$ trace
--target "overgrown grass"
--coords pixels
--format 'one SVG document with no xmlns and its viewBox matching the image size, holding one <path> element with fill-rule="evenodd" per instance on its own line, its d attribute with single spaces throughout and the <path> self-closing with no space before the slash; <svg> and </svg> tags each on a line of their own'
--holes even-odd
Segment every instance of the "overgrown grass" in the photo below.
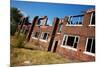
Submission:
<svg viewBox="0 0 100 67">
<path fill-rule="evenodd" d="M 71 62 L 70 60 L 66 59 L 59 55 L 58 54 L 45 51 L 42 51 L 40 45 L 37 41 L 35 43 L 35 41 L 27 43 L 25 43 L 25 35 L 20 34 L 19 36 L 15 36 L 11 37 L 11 66 L 14 67 L 12 66 L 26 65 L 31 65 L 46 64 L 56 64 L 61 63 L 59 64 Z"/>
<path fill-rule="evenodd" d="M 18 36 L 12 36 L 11 39 L 11 47 L 23 48 L 25 44 L 24 42 L 25 40 L 25 35 L 21 34 Z"/>
<path fill-rule="evenodd" d="M 24 45 L 24 48 L 34 50 L 42 50 L 46 49 L 42 47 L 38 41 L 31 41 L 33 42 L 29 42 Z"/>
<path fill-rule="evenodd" d="M 44 64 L 56 64 L 61 63 L 59 64 L 63 63 L 67 63 L 71 61 L 65 59 L 59 55 L 54 53 L 44 51 L 36 50 L 32 50 L 21 48 L 13 48 L 13 50 L 11 54 L 11 64 L 12 66 L 21 65 L 31 65 Z M 24 63 L 25 61 L 29 61 L 31 63 L 26 64 L 28 63 Z"/>
</svg>

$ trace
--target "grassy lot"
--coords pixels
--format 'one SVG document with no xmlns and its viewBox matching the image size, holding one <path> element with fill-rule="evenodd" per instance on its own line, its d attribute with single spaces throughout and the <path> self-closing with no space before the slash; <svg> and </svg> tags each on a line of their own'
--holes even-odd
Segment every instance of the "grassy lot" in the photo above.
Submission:
<svg viewBox="0 0 100 67">
<path fill-rule="evenodd" d="M 71 60 L 67 60 L 65 59 L 61 56 L 55 53 L 48 52 L 44 51 L 36 50 L 32 50 L 21 48 L 13 48 L 13 51 L 11 53 L 11 65 L 15 65 L 13 66 L 18 65 L 31 65 L 44 64 L 52 64 L 65 63 L 69 63 L 70 61 Z"/>
<path fill-rule="evenodd" d="M 70 60 L 66 59 L 59 55 L 55 53 L 45 51 L 41 50 L 42 49 L 38 46 L 40 46 L 37 42 L 27 43 L 24 42 L 25 39 L 23 35 L 22 35 L 18 37 L 15 36 L 11 37 L 11 66 L 24 65 L 31 65 L 46 64 L 59 64 L 72 62 Z"/>
</svg>

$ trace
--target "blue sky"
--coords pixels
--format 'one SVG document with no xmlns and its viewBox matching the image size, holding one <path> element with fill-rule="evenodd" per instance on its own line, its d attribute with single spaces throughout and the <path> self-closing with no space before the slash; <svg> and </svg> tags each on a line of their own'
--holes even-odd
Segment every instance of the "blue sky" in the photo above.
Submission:
<svg viewBox="0 0 100 67">
<path fill-rule="evenodd" d="M 46 16 L 44 15 L 48 16 L 48 24 L 52 24 L 54 17 L 64 18 L 65 16 L 76 15 L 82 14 L 84 10 L 85 11 L 89 9 L 94 8 L 96 7 L 93 5 L 82 5 L 68 4 L 64 4 L 50 3 L 36 2 L 32 2 L 18 1 L 11 1 L 11 7 L 15 7 L 20 9 L 23 13 L 25 15 L 30 17 L 29 21 L 30 20 L 31 23 L 33 21 L 31 20 L 35 17 L 33 16 Z"/>
</svg>

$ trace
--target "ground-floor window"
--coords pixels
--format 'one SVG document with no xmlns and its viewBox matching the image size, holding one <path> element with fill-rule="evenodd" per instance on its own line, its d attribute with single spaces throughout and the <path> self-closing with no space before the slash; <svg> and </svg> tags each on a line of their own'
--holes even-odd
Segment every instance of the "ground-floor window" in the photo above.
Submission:
<svg viewBox="0 0 100 67">
<path fill-rule="evenodd" d="M 48 35 L 49 35 L 46 31 L 45 33 L 43 32 L 42 31 L 41 38 L 41 39 L 46 40 L 48 39 Z"/>
<path fill-rule="evenodd" d="M 95 38 L 87 38 L 86 47 L 85 51 L 87 52 L 94 53 L 95 53 Z"/>
<path fill-rule="evenodd" d="M 34 35 L 34 37 L 38 38 L 39 34 L 39 32 L 35 32 Z"/>
<path fill-rule="evenodd" d="M 68 46 L 73 48 L 77 48 L 77 45 L 79 41 L 79 36 L 69 35 L 64 35 L 63 41 L 62 45 L 64 46 Z"/>
</svg>

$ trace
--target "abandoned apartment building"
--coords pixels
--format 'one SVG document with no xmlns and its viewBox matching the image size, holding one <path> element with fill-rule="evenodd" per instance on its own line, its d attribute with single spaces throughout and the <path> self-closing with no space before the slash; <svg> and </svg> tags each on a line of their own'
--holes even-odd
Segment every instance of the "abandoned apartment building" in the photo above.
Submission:
<svg viewBox="0 0 100 67">
<path fill-rule="evenodd" d="M 35 16 L 31 24 L 30 23 L 26 24 L 24 23 L 27 22 L 27 17 L 25 21 L 25 18 L 21 20 L 21 23 L 18 28 L 21 30 L 23 30 L 27 35 L 26 37 L 27 41 L 32 41 L 32 40 L 36 41 L 38 40 L 41 45 L 42 46 L 43 46 L 46 51 L 56 52 L 57 53 L 65 57 L 65 58 L 76 59 L 84 61 L 95 61 L 95 10 L 93 9 L 89 9 L 91 10 L 87 10 L 83 15 L 69 16 L 65 16 L 64 18 L 60 18 L 56 17 L 54 19 L 53 24 L 52 26 L 48 25 L 47 26 L 48 17 L 46 16 L 41 17 L 37 16 Z"/>
</svg>

